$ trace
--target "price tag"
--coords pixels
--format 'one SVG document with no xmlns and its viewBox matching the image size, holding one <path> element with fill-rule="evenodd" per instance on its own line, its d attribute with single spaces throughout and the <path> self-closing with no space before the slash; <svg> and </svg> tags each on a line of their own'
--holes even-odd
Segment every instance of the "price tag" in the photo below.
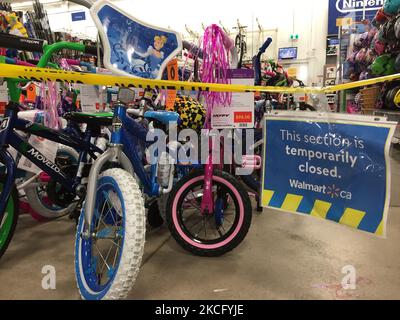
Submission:
<svg viewBox="0 0 400 320">
<path fill-rule="evenodd" d="M 353 19 L 351 18 L 338 18 L 336 21 L 336 26 L 338 27 L 349 26 L 353 24 Z"/>
<path fill-rule="evenodd" d="M 254 128 L 254 93 L 232 93 L 232 101 L 231 106 L 217 106 L 213 108 L 212 117 L 212 127 L 218 129 L 233 129 L 237 128 L 242 129 L 249 129 Z M 229 70 L 228 75 L 231 79 L 231 84 L 254 85 L 254 71 L 249 69 L 232 69 L 234 70 Z"/>
<path fill-rule="evenodd" d="M 0 83 L 0 115 L 3 115 L 5 112 L 5 108 L 9 100 L 8 94 L 7 85 L 6 83 L 2 83 L 1 85 Z M 1 77 L 0 79 L 2 79 Z"/>
<path fill-rule="evenodd" d="M 0 102 L 6 102 L 6 104 L 9 100 L 7 85 L 7 83 L 4 83 L 0 85 Z"/>
<path fill-rule="evenodd" d="M 91 85 L 81 85 L 80 88 L 80 93 L 79 95 L 82 112 L 88 112 L 86 113 L 96 112 L 97 110 L 96 105 L 100 105 L 100 98 L 99 93 L 96 87 Z"/>
<path fill-rule="evenodd" d="M 177 59 L 174 59 L 168 63 L 167 68 L 168 76 L 168 80 L 178 81 L 179 79 L 178 67 L 178 63 Z M 176 96 L 177 98 L 177 91 L 175 90 L 167 90 L 166 105 L 166 110 L 169 111 L 174 111 Z"/>
</svg>

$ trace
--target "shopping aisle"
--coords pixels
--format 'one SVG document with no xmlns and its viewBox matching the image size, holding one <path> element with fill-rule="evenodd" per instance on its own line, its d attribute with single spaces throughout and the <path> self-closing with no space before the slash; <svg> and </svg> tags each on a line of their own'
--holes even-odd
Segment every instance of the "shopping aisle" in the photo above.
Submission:
<svg viewBox="0 0 400 320">
<path fill-rule="evenodd" d="M 388 240 L 379 239 L 329 222 L 267 210 L 261 215 L 255 213 L 252 228 L 246 240 L 238 249 L 223 257 L 211 259 L 195 257 L 185 252 L 171 239 L 166 229 L 148 232 L 144 263 L 133 291 L 129 295 L 129 299 L 400 299 L 400 279 L 398 275 L 400 268 L 400 257 L 396 254 L 400 240 L 400 151 L 393 151 L 392 172 L 392 205 L 389 216 Z M 0 264 L 0 299 L 78 299 L 73 267 L 74 225 L 67 219 L 40 225 L 27 216 L 22 216 L 14 239 Z M 355 266 L 357 273 L 357 291 L 341 291 L 342 268 L 348 265 Z M 42 277 L 41 270 L 44 265 L 53 265 L 57 272 L 57 290 L 44 291 L 41 286 Z"/>
</svg>

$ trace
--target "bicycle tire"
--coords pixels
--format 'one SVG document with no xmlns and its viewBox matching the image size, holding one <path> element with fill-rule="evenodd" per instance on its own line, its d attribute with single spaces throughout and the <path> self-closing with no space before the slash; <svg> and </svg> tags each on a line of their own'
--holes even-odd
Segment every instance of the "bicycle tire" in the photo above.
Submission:
<svg viewBox="0 0 400 320">
<path fill-rule="evenodd" d="M 204 179 L 204 170 L 197 170 L 179 181 L 174 188 L 169 197 L 167 205 L 166 218 L 168 227 L 173 237 L 181 247 L 195 255 L 199 256 L 214 257 L 220 256 L 229 252 L 236 248 L 245 238 L 250 228 L 252 217 L 252 208 L 249 196 L 242 184 L 236 178 L 229 174 L 218 170 L 214 170 L 213 175 L 213 185 L 221 184 L 225 186 L 235 205 L 235 212 L 239 214 L 235 218 L 235 222 L 230 229 L 228 233 L 221 238 L 211 241 L 203 241 L 188 232 L 182 218 L 182 206 L 187 190 L 198 185 L 202 186 Z"/>
<path fill-rule="evenodd" d="M 136 181 L 127 171 L 117 168 L 108 170 L 101 174 L 99 178 L 96 199 L 96 209 L 103 206 L 101 212 L 96 211 L 93 217 L 93 226 L 96 237 L 91 235 L 87 240 L 83 238 L 82 233 L 84 229 L 85 219 L 84 208 L 82 210 L 76 235 L 75 250 L 75 272 L 79 293 L 84 300 L 114 300 L 126 298 L 135 283 L 140 267 L 144 250 L 146 224 L 145 219 L 145 210 L 143 196 Z M 99 251 L 98 245 L 99 240 L 110 240 L 111 235 L 115 237 L 111 240 L 116 246 L 116 251 L 112 268 L 106 263 L 108 269 L 106 273 L 110 280 L 101 285 L 102 272 L 100 269 L 100 278 L 97 273 L 98 260 L 93 254 L 95 246 Z M 116 210 L 112 205 L 103 216 L 105 204 L 110 202 L 110 189 L 121 204 Z M 115 232 L 110 224 L 118 222 Z M 101 230 L 96 230 L 103 222 L 105 228 Z M 119 226 L 119 217 L 121 221 L 121 226 Z M 104 255 L 99 255 L 105 260 Z M 111 211 L 111 216 L 107 216 Z"/>
</svg>

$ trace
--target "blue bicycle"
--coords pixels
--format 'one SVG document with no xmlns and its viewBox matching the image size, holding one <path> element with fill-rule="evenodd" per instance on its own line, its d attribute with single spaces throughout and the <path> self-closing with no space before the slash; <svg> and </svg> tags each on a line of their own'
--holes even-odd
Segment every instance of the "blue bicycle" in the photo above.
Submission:
<svg viewBox="0 0 400 320">
<path fill-rule="evenodd" d="M 117 120 L 125 105 L 121 103 L 115 107 L 114 114 L 85 115 L 81 122 L 87 124 L 83 133 L 71 135 L 19 118 L 17 113 L 22 109 L 18 103 L 11 102 L 7 105 L 4 118 L 0 121 L 0 162 L 6 167 L 0 179 L 0 256 L 5 252 L 12 238 L 18 218 L 18 197 L 15 184 L 17 164 L 8 149 L 12 147 L 38 167 L 57 184 L 57 188 L 62 194 L 64 199 L 68 198 L 70 202 L 76 202 L 77 211 L 85 204 L 76 235 L 75 254 L 75 261 L 78 286 L 81 296 L 85 299 L 118 299 L 125 298 L 132 287 L 138 273 L 144 248 L 145 226 L 145 216 L 143 196 L 133 176 L 133 170 L 130 162 L 122 152 L 120 127 Z M 74 149 L 80 154 L 75 174 L 67 174 L 62 164 L 47 158 L 21 136 L 21 132 L 27 135 L 34 135 Z M 39 52 L 44 50 L 43 63 L 57 50 L 70 49 L 84 52 L 90 49 L 81 44 L 64 42 L 51 45 L 46 45 L 32 38 L 37 44 L 34 49 Z M 91 142 L 94 137 L 98 137 L 103 126 L 113 127 L 111 142 L 106 153 Z M 19 94 L 17 83 L 21 80 L 7 79 L 11 99 L 15 101 Z M 22 47 L 26 41 L 14 36 L 12 40 L 15 47 Z M 11 37 L 0 35 L 0 45 L 7 42 Z M 85 201 L 87 193 L 91 197 Z M 86 176 L 90 168 L 89 178 Z M 88 184 L 83 182 L 88 179 Z"/>
</svg>

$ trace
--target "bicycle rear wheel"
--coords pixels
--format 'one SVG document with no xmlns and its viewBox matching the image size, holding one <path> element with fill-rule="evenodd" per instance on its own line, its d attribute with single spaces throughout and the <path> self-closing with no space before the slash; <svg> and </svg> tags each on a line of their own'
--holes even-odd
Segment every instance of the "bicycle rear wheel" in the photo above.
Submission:
<svg viewBox="0 0 400 320">
<path fill-rule="evenodd" d="M 68 201 L 73 197 L 69 194 L 67 199 L 63 205 L 54 203 L 49 196 L 49 183 L 45 184 L 44 183 L 39 186 L 27 186 L 25 189 L 26 196 L 31 209 L 31 214 L 33 218 L 39 221 L 44 221 L 58 218 L 69 214 L 76 208 L 76 202 L 72 202 Z M 79 155 L 77 151 L 72 148 L 61 145 L 60 146 L 57 152 L 57 156 L 66 158 L 71 163 L 71 167 L 76 168 L 78 167 Z M 50 186 L 56 189 L 60 189 L 58 197 L 62 197 L 62 186 L 57 183 Z M 26 175 L 26 179 L 31 178 L 33 174 L 28 172 Z M 53 195 L 57 193 L 57 191 L 52 190 Z M 38 184 L 38 179 L 33 184 Z M 57 164 L 57 158 L 56 159 Z"/>
</svg>

